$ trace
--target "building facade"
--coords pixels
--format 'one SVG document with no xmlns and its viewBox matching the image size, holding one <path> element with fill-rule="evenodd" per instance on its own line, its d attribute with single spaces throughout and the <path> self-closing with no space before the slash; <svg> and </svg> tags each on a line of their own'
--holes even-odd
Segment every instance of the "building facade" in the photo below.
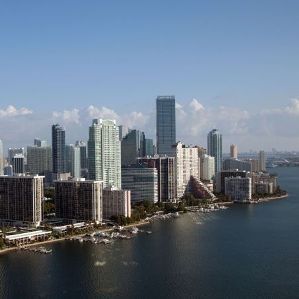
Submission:
<svg viewBox="0 0 299 299">
<path fill-rule="evenodd" d="M 112 215 L 113 216 L 118 216 L 131 217 L 131 191 L 127 190 L 119 190 L 115 188 L 110 188 L 103 189 L 103 219 L 110 219 Z"/>
<path fill-rule="evenodd" d="M 24 174 L 25 172 L 25 159 L 24 155 L 20 154 L 15 154 L 12 160 L 13 172 L 15 174 Z"/>
<path fill-rule="evenodd" d="M 4 224 L 17 224 L 15 223 L 26 224 L 32 226 L 39 226 L 42 220 L 42 201 L 44 197 L 44 185 L 43 181 L 44 177 L 40 176 L 0 176 L 0 222 Z"/>
<path fill-rule="evenodd" d="M 201 179 L 204 181 L 209 181 L 213 179 L 215 175 L 215 158 L 211 156 L 204 154 L 206 155 L 201 156 L 201 160 L 200 158 L 201 164 L 200 168 L 201 172 Z"/>
<path fill-rule="evenodd" d="M 64 219 L 71 221 L 90 221 L 98 223 L 102 222 L 102 204 L 103 206 L 102 198 L 103 186 L 102 182 L 98 181 L 90 181 L 83 179 L 78 180 L 58 181 L 55 182 L 55 195 L 56 217 Z"/>
<path fill-rule="evenodd" d="M 4 173 L 4 165 L 5 167 L 4 158 L 4 153 L 2 140 L 0 138 L 0 175 L 3 175 Z"/>
<path fill-rule="evenodd" d="M 156 100 L 156 122 L 157 152 L 159 155 L 163 155 L 174 156 L 175 152 L 173 147 L 176 143 L 176 124 L 175 101 L 175 96 L 159 96 Z"/>
<path fill-rule="evenodd" d="M 229 197 L 230 200 L 238 202 L 246 202 L 251 201 L 252 197 L 252 185 L 251 178 L 247 177 L 226 177 L 225 180 L 225 195 Z"/>
<path fill-rule="evenodd" d="M 48 172 L 52 172 L 52 148 L 49 146 L 28 146 L 27 149 L 27 171 L 31 174 L 38 174 L 43 175 Z"/>
<path fill-rule="evenodd" d="M 223 161 L 223 170 L 234 170 L 247 171 L 251 172 L 252 171 L 251 167 L 251 163 L 247 161 L 243 161 L 238 159 L 232 158 L 228 158 Z"/>
<path fill-rule="evenodd" d="M 225 194 L 225 178 L 236 177 L 242 177 L 240 178 L 250 177 L 250 173 L 245 171 L 233 170 L 222 170 L 216 174 L 216 192 Z"/>
<path fill-rule="evenodd" d="M 258 156 L 259 166 L 259 171 L 263 171 L 262 172 L 266 171 L 266 156 L 264 151 L 260 151 Z"/>
<path fill-rule="evenodd" d="M 98 180 L 103 181 L 104 188 L 111 186 L 121 189 L 121 150 L 119 138 L 119 129 L 114 120 L 110 120 L 94 119 L 89 129 L 88 152 L 88 166 L 89 178 L 92 180 Z"/>
<path fill-rule="evenodd" d="M 230 157 L 233 159 L 237 159 L 238 157 L 238 150 L 237 145 L 233 144 L 231 145 L 230 146 Z"/>
<path fill-rule="evenodd" d="M 122 183 L 123 189 L 130 190 L 131 192 L 131 199 L 132 203 L 140 202 L 145 201 L 149 201 L 154 203 L 158 202 L 158 174 L 157 169 L 153 168 L 146 168 L 138 167 L 140 168 L 132 167 L 122 168 Z"/>
</svg>

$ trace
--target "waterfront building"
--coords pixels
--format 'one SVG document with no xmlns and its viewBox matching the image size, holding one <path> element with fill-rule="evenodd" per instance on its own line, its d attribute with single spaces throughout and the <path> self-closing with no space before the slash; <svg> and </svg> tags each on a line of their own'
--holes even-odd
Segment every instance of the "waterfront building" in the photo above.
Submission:
<svg viewBox="0 0 299 299">
<path fill-rule="evenodd" d="M 200 166 L 199 147 L 190 147 L 185 145 L 179 142 L 174 146 L 175 150 L 176 156 L 175 154 L 176 165 L 177 189 L 177 193 L 176 197 L 181 198 L 185 193 L 190 191 L 190 180 L 192 176 L 195 180 L 200 180 Z"/>
<path fill-rule="evenodd" d="M 28 146 L 27 149 L 27 172 L 28 172 L 32 174 L 37 174 L 44 175 L 44 174 L 52 171 L 52 148 L 49 146 L 40 146 L 34 145 L 36 146 Z"/>
<path fill-rule="evenodd" d="M 136 158 L 145 156 L 145 137 L 144 133 L 138 130 L 130 130 L 128 134 L 122 139 L 121 144 L 121 165 L 124 166 L 128 166 L 136 164 Z"/>
<path fill-rule="evenodd" d="M 26 224 L 32 226 L 39 226 L 42 220 L 42 201 L 44 197 L 44 185 L 43 181 L 44 177 L 40 176 L 0 176 L 0 223 L 9 225 L 20 224 Z"/>
<path fill-rule="evenodd" d="M 20 154 L 15 154 L 12 160 L 13 172 L 15 174 L 24 174 L 25 172 L 25 159 L 24 155 Z"/>
<path fill-rule="evenodd" d="M 5 238 L 5 242 L 8 244 L 17 246 L 25 244 L 34 242 L 35 241 L 41 241 L 39 242 L 45 241 L 50 237 L 52 233 L 51 231 L 37 230 L 33 230 L 23 232 L 25 231 L 10 234 L 6 234 Z"/>
<path fill-rule="evenodd" d="M 250 177 L 250 173 L 245 171 L 233 170 L 222 170 L 216 174 L 216 192 L 225 194 L 225 178 L 230 177 L 240 177 L 244 178 L 246 177 Z"/>
<path fill-rule="evenodd" d="M 254 172 L 259 172 L 260 170 L 259 164 L 259 160 L 255 159 L 246 159 L 243 161 L 250 163 L 251 171 Z"/>
<path fill-rule="evenodd" d="M 175 161 L 175 157 L 161 157 L 157 156 L 155 157 L 151 157 L 139 158 L 137 163 L 139 167 L 153 168 L 157 169 L 158 177 L 158 198 L 159 202 L 173 202 L 176 198 L 176 182 Z"/>
<path fill-rule="evenodd" d="M 212 129 L 214 130 L 210 131 L 207 137 L 207 154 L 215 158 L 215 173 L 220 172 L 222 168 L 222 136 L 218 130 L 216 129 Z"/>
<path fill-rule="evenodd" d="M 215 158 L 211 156 L 204 154 L 200 159 L 201 163 L 200 168 L 201 173 L 200 178 L 204 181 L 209 181 L 213 179 L 215 175 Z"/>
<path fill-rule="evenodd" d="M 65 148 L 65 129 L 61 126 L 58 124 L 56 124 L 52 126 L 52 161 L 53 165 L 52 170 L 53 168 L 53 173 L 64 173 L 66 169 Z"/>
<path fill-rule="evenodd" d="M 62 181 L 55 181 L 55 197 L 56 217 L 71 221 L 90 221 L 98 223 L 102 222 L 102 201 L 103 183 L 99 181 L 93 181 L 82 179 Z"/>
<path fill-rule="evenodd" d="M 110 219 L 112 215 L 113 216 L 118 216 L 131 217 L 131 191 L 129 190 L 119 190 L 113 187 L 108 187 L 103 190 L 103 219 Z"/>
<path fill-rule="evenodd" d="M 3 144 L 1 138 L 0 141 L 0 175 L 3 175 L 4 173 L 4 157 Z"/>
<path fill-rule="evenodd" d="M 252 185 L 251 178 L 249 177 L 225 177 L 225 194 L 230 200 L 238 202 L 247 202 L 251 200 L 252 198 Z"/>
<path fill-rule="evenodd" d="M 260 151 L 258 156 L 259 166 L 259 171 L 266 171 L 266 156 L 264 151 Z"/>
<path fill-rule="evenodd" d="M 122 183 L 123 189 L 131 190 L 131 199 L 132 203 L 147 201 L 154 203 L 158 202 L 158 173 L 157 169 L 153 168 L 133 167 L 126 167 L 122 169 Z"/>
<path fill-rule="evenodd" d="M 110 120 L 94 119 L 91 126 L 89 128 L 88 153 L 88 162 L 89 178 L 93 180 L 98 180 L 103 181 L 104 188 L 111 186 L 121 189 L 121 150 L 119 138 L 119 129 L 114 120 Z"/>
<path fill-rule="evenodd" d="M 233 159 L 237 159 L 238 157 L 238 150 L 237 145 L 233 144 L 231 145 L 230 146 L 230 157 Z"/>
<path fill-rule="evenodd" d="M 251 172 L 251 163 L 247 161 L 243 161 L 238 159 L 232 158 L 228 158 L 223 161 L 223 170 L 234 170 L 247 171 Z"/>
<path fill-rule="evenodd" d="M 261 173 L 253 173 L 251 174 L 252 182 L 252 194 L 271 194 L 276 192 L 278 187 L 277 176 L 272 174 L 260 172 Z"/>
<path fill-rule="evenodd" d="M 162 155 L 174 156 L 175 152 L 173 147 L 176 143 L 176 124 L 175 101 L 175 96 L 158 96 L 156 100 L 156 133 L 157 141 L 156 139 L 157 147 L 157 154 Z"/>
</svg>

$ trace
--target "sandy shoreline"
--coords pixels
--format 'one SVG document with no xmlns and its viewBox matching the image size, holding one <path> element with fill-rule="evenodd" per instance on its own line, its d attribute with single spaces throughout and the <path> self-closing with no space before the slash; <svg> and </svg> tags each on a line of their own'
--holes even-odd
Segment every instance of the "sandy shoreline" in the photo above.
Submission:
<svg viewBox="0 0 299 299">
<path fill-rule="evenodd" d="M 285 195 L 277 196 L 270 197 L 264 198 L 262 198 L 258 199 L 257 203 L 267 202 L 269 201 L 283 199 L 288 197 L 290 195 L 286 194 Z"/>
<path fill-rule="evenodd" d="M 69 239 L 69 237 L 65 238 L 64 236 L 63 238 L 46 240 L 46 241 L 37 242 L 29 244 L 24 245 L 24 247 L 28 248 L 29 247 L 44 246 L 42 245 L 50 244 L 58 242 L 65 241 Z M 126 228 L 135 227 L 150 224 L 150 222 L 148 221 L 143 221 L 141 222 L 124 226 Z M 17 247 L 11 247 L 7 248 L 0 250 L 0 255 L 14 251 L 19 250 L 19 248 Z M 101 229 L 93 231 L 96 232 L 108 232 L 114 230 L 114 228 L 108 228 L 101 230 Z M 86 235 L 86 233 L 82 234 L 72 236 L 74 237 L 82 237 Z"/>
</svg>

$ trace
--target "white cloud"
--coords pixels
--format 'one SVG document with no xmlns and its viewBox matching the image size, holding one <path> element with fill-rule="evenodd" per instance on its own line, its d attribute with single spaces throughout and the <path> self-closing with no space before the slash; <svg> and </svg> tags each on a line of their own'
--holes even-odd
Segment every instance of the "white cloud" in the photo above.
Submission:
<svg viewBox="0 0 299 299">
<path fill-rule="evenodd" d="M 20 116 L 29 115 L 33 113 L 31 109 L 30 111 L 28 108 L 23 107 L 18 109 L 12 105 L 10 105 L 5 109 L 0 109 L 0 118 L 11 117 Z"/>
<path fill-rule="evenodd" d="M 295 99 L 291 99 L 291 105 L 287 106 L 285 109 L 286 112 L 290 114 L 297 115 L 299 115 L 299 99 L 293 98 Z"/>
<path fill-rule="evenodd" d="M 99 107 L 99 108 L 92 105 L 90 105 L 87 109 L 87 114 L 88 112 L 89 117 L 94 118 L 110 119 L 117 120 L 119 119 L 119 115 L 113 110 L 103 106 L 104 107 Z"/>
<path fill-rule="evenodd" d="M 80 124 L 80 114 L 78 109 L 75 108 L 71 110 L 65 110 L 62 112 L 58 112 L 54 111 L 52 114 L 52 115 L 55 120 L 57 119 L 61 119 L 64 123 L 68 124 L 71 123 Z"/>
<path fill-rule="evenodd" d="M 204 106 L 196 99 L 194 97 L 191 102 L 190 101 L 189 106 L 193 109 L 194 109 L 195 112 L 197 112 L 205 110 Z"/>
</svg>

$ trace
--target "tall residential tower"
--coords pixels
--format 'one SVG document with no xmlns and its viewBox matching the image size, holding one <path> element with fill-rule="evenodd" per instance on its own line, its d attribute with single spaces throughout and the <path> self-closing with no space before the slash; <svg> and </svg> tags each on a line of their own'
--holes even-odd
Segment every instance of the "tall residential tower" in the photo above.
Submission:
<svg viewBox="0 0 299 299">
<path fill-rule="evenodd" d="M 56 124 L 52 126 L 52 153 L 53 173 L 64 173 L 66 168 L 65 161 L 65 131 L 63 127 L 58 124 Z"/>
<path fill-rule="evenodd" d="M 210 131 L 207 137 L 207 145 L 208 155 L 209 155 L 215 158 L 215 174 L 218 172 L 220 172 L 222 168 L 222 136 L 218 130 L 216 129 L 212 129 L 214 130 Z"/>
</svg>

